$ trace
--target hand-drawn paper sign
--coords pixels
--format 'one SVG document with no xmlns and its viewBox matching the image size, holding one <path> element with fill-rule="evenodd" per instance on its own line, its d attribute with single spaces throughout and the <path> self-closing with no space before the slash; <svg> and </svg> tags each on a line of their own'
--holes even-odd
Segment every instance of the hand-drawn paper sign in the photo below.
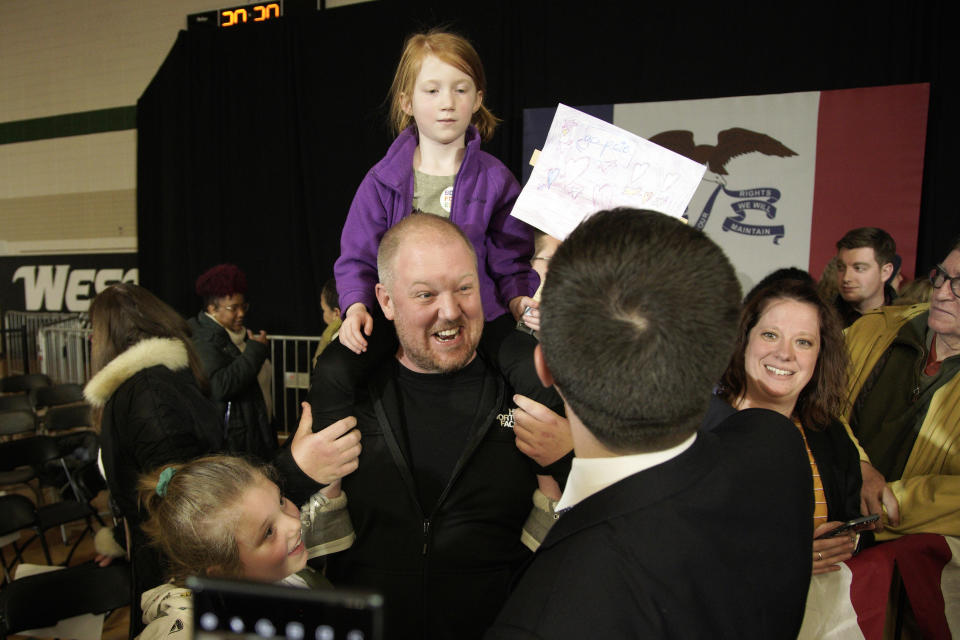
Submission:
<svg viewBox="0 0 960 640">
<path fill-rule="evenodd" d="M 599 210 L 622 206 L 653 210 L 677 217 L 683 215 L 700 182 L 706 167 L 615 126 L 565 105 L 559 104 L 544 145 L 529 179 L 518 198 L 511 215 L 561 240 L 565 238 L 581 221 Z"/>
</svg>

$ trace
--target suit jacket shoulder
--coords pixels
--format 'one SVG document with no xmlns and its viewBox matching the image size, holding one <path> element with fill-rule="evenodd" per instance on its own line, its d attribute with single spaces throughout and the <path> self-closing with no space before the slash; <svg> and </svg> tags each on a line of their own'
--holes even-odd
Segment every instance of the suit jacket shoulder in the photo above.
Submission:
<svg viewBox="0 0 960 640">
<path fill-rule="evenodd" d="M 677 458 L 627 478 L 591 496 L 561 516 L 532 560 L 488 637 L 580 638 L 585 637 L 688 637 L 775 638 L 795 636 L 800 626 L 809 579 L 812 538 L 812 492 L 809 466 L 798 430 L 786 418 L 765 410 L 748 410 L 732 415 L 711 433 L 700 433 L 693 446 Z"/>
</svg>

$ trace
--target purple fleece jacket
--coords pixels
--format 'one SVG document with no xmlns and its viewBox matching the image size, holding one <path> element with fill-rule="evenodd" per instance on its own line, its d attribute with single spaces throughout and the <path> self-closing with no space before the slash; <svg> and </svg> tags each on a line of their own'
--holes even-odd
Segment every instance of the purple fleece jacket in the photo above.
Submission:
<svg viewBox="0 0 960 640">
<path fill-rule="evenodd" d="M 464 231 L 477 253 L 481 298 L 486 319 L 491 320 L 506 312 L 508 300 L 521 295 L 533 296 L 540 280 L 528 263 L 533 252 L 532 228 L 509 215 L 521 188 L 512 173 L 496 158 L 480 149 L 480 136 L 471 124 L 466 133 L 466 148 L 461 166 L 455 178 L 452 208 L 450 219 Z M 379 243 L 386 230 L 411 213 L 414 187 L 413 158 L 419 140 L 415 127 L 410 126 L 397 137 L 382 160 L 372 167 L 359 187 L 350 208 L 341 237 L 341 254 L 333 267 L 343 314 L 354 303 L 362 301 L 370 311 L 376 303 L 374 288 L 378 281 L 376 259 Z"/>
</svg>

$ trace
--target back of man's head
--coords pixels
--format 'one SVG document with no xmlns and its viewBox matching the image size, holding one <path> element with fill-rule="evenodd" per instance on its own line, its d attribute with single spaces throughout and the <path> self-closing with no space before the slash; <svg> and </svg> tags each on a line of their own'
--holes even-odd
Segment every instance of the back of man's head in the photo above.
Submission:
<svg viewBox="0 0 960 640">
<path fill-rule="evenodd" d="M 661 213 L 629 209 L 598 212 L 574 230 L 555 253 L 543 294 L 541 343 L 547 366 L 566 401 L 593 436 L 609 450 L 622 454 L 663 449 L 679 443 L 697 429 L 705 411 L 713 387 L 723 371 L 732 350 L 739 312 L 740 289 L 734 270 L 722 250 L 703 233 Z"/>
<path fill-rule="evenodd" d="M 873 248 L 877 264 L 881 267 L 888 263 L 893 263 L 896 253 L 896 243 L 889 233 L 882 229 L 873 227 L 864 227 L 849 230 L 836 244 L 837 251 L 844 249 Z"/>
</svg>

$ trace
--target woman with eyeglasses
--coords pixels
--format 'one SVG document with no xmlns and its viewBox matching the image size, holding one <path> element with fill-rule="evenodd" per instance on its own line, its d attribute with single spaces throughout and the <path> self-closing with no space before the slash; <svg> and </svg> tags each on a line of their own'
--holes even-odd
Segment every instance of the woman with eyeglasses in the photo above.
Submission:
<svg viewBox="0 0 960 640">
<path fill-rule="evenodd" d="M 193 340 L 205 375 L 209 381 L 211 398 L 217 405 L 223 427 L 227 451 L 237 454 L 248 454 L 268 462 L 277 448 L 276 430 L 271 421 L 267 404 L 272 368 L 268 360 L 269 348 L 265 331 L 254 333 L 244 325 L 250 306 L 246 300 L 247 282 L 244 272 L 234 264 L 220 264 L 206 271 L 196 280 L 196 292 L 203 300 L 203 309 L 188 322 L 193 334 Z"/>
</svg>

